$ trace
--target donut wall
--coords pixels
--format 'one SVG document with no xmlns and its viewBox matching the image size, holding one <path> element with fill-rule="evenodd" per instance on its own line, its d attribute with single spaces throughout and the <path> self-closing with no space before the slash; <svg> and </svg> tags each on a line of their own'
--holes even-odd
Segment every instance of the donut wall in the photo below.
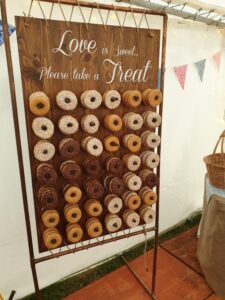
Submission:
<svg viewBox="0 0 225 300">
<path fill-rule="evenodd" d="M 33 18 L 27 27 L 24 18 L 16 17 L 17 31 L 25 110 L 33 188 L 33 193 L 39 248 L 40 252 L 57 248 L 61 246 L 72 244 L 146 224 L 154 227 L 155 213 L 155 204 L 157 200 L 156 188 L 160 182 L 155 170 L 161 162 L 156 150 L 160 143 L 160 137 L 157 133 L 161 122 L 161 117 L 158 113 L 162 100 L 162 93 L 157 89 L 159 58 L 160 30 L 125 28 L 88 24 L 88 28 L 82 23 L 71 23 L 68 29 L 65 22 L 48 20 L 48 27 L 44 20 Z"/>
</svg>

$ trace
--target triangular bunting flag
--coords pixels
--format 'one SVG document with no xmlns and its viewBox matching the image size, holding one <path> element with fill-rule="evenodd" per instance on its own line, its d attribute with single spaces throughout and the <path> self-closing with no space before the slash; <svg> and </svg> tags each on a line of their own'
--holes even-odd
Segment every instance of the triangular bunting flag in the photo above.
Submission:
<svg viewBox="0 0 225 300">
<path fill-rule="evenodd" d="M 220 68 L 221 60 L 222 51 L 220 51 L 218 52 L 214 55 L 213 54 L 213 59 L 215 62 L 219 71 Z"/>
<path fill-rule="evenodd" d="M 198 72 L 198 76 L 199 75 L 201 81 L 203 81 L 204 71 L 205 69 L 206 59 L 202 59 L 204 60 L 201 60 L 195 63 L 196 68 Z"/>
<path fill-rule="evenodd" d="M 174 71 L 180 84 L 183 89 L 184 89 L 185 85 L 186 76 L 187 70 L 187 65 L 181 65 L 183 66 L 175 67 L 174 66 Z"/>
<path fill-rule="evenodd" d="M 4 43 L 4 39 L 3 28 L 2 21 L 0 21 L 0 46 Z M 10 25 L 9 26 L 9 30 L 8 28 L 9 32 L 9 36 L 10 35 L 15 31 L 15 27 L 14 27 Z"/>
</svg>

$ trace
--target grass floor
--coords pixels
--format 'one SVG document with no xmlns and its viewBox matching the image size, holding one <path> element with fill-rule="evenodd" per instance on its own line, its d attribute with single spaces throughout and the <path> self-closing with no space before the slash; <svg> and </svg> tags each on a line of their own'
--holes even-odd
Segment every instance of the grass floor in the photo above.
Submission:
<svg viewBox="0 0 225 300">
<path fill-rule="evenodd" d="M 124 264 L 119 255 L 105 261 L 101 264 L 73 275 L 68 278 L 66 278 L 47 287 L 42 290 L 42 294 L 43 300 L 60 300 L 94 281 L 115 270 Z M 200 222 L 200 215 L 198 215 L 193 217 L 178 225 L 172 229 L 166 232 L 161 234 L 159 238 L 159 243 L 168 240 L 181 233 L 191 228 L 196 225 Z M 128 262 L 134 259 L 143 254 L 144 250 L 144 243 L 140 243 L 123 253 L 123 255 Z M 153 248 L 154 242 L 151 238 L 148 242 L 147 249 L 149 250 Z M 32 294 L 20 300 L 35 300 L 35 295 Z"/>
</svg>

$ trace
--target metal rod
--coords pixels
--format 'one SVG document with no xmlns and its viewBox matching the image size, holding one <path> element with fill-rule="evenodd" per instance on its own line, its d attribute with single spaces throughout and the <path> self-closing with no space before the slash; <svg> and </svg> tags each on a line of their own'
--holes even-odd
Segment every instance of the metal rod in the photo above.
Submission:
<svg viewBox="0 0 225 300">
<path fill-rule="evenodd" d="M 121 256 L 120 256 L 123 261 L 126 265 L 130 271 L 140 283 L 146 291 L 150 296 L 151 298 L 155 300 L 157 299 L 153 292 L 152 292 L 146 284 L 133 268 L 131 266 L 128 262 L 124 257 L 122 254 Z"/>
<path fill-rule="evenodd" d="M 10 41 L 9 42 L 8 24 L 6 6 L 6 0 L 0 0 L 4 37 L 6 58 L 7 62 L 9 83 L 10 87 L 11 100 L 13 115 L 15 136 L 16 140 L 17 149 L 17 153 L 19 168 L 23 200 L 24 213 L 25 217 L 27 235 L 31 267 L 33 278 L 36 295 L 38 300 L 41 299 L 41 296 L 39 288 L 36 270 L 34 260 L 33 262 L 34 253 L 32 240 L 31 227 L 29 216 L 29 212 L 28 205 L 26 188 L 24 168 L 23 161 L 21 141 L 19 126 L 18 115 L 17 103 L 16 99 L 15 84 L 13 70 L 13 65 L 12 61 Z"/>
</svg>

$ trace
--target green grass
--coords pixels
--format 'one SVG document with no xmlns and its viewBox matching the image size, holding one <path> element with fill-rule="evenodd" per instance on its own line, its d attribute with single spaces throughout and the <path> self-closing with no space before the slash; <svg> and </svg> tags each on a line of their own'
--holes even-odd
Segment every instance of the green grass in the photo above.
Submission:
<svg viewBox="0 0 225 300">
<path fill-rule="evenodd" d="M 42 296 L 44 300 L 60 300 L 65 297 L 85 286 L 98 279 L 122 266 L 124 264 L 119 255 L 117 255 L 109 260 L 101 262 L 101 264 L 85 270 L 55 283 L 41 290 Z M 200 223 L 200 215 L 197 215 L 176 226 L 172 229 L 168 231 L 161 234 L 159 238 L 159 242 L 161 243 L 166 240 L 168 240 Z M 141 243 L 122 253 L 128 262 L 138 257 L 143 254 L 144 248 L 144 243 Z M 148 250 L 153 248 L 154 242 L 151 238 L 146 245 Z M 33 294 L 28 296 L 20 300 L 35 300 L 35 295 Z"/>
</svg>

